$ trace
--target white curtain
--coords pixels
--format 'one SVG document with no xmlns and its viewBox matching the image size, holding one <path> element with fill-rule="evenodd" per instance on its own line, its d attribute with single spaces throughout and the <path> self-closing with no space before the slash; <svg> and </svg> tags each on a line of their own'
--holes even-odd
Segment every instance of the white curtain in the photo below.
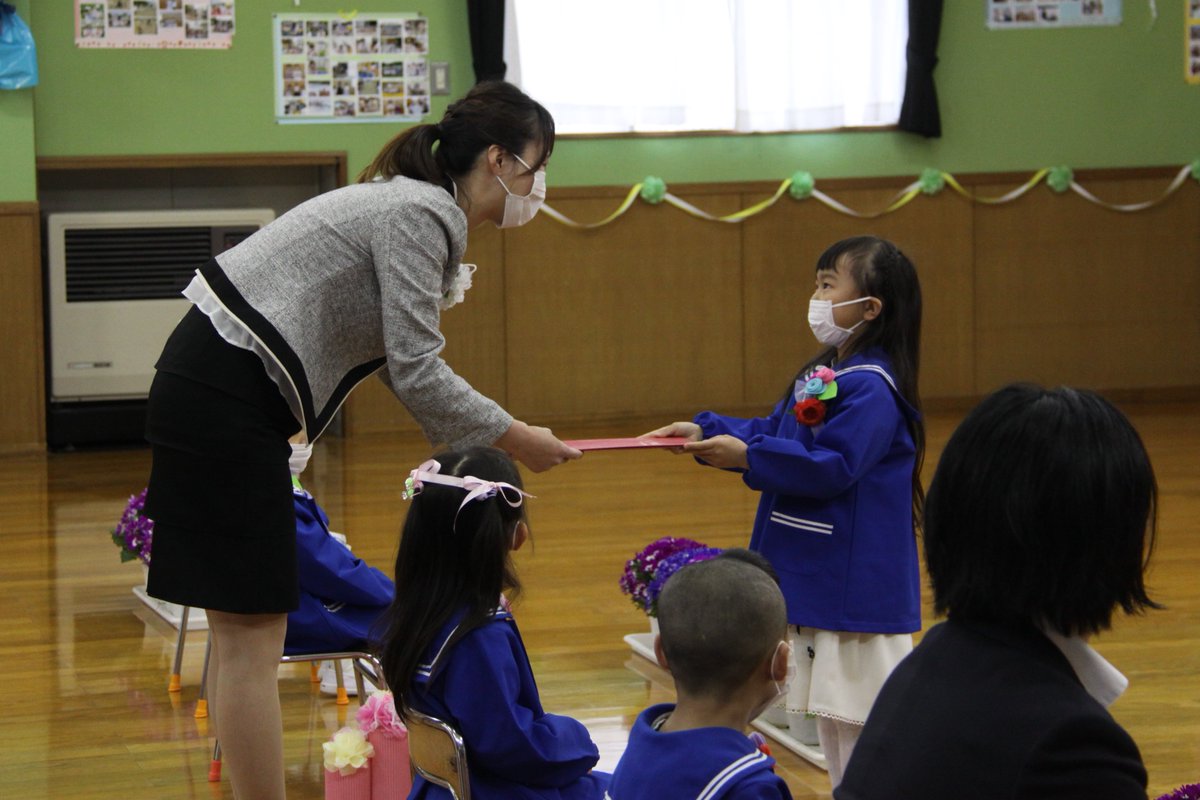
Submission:
<svg viewBox="0 0 1200 800">
<path fill-rule="evenodd" d="M 561 0 L 508 0 L 506 51 L 510 79 L 550 109 L 560 133 L 661 132 L 718 130 L 777 131 L 887 125 L 897 122 L 904 88 L 907 0 Z"/>
</svg>

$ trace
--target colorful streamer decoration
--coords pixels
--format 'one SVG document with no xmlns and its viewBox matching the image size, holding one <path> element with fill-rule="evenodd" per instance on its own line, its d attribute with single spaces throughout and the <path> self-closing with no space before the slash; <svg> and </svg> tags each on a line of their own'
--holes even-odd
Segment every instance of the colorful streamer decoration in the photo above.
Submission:
<svg viewBox="0 0 1200 800">
<path fill-rule="evenodd" d="M 713 215 L 672 194 L 662 178 L 649 176 L 631 188 L 617 209 L 599 222 L 579 223 L 547 205 L 542 205 L 542 213 L 563 224 L 576 229 L 594 229 L 608 225 L 624 215 L 639 197 L 651 205 L 666 203 L 692 216 L 708 221 L 733 224 L 740 223 L 771 208 L 785 193 L 798 201 L 814 198 L 826 206 L 840 213 L 862 219 L 874 219 L 894 212 L 907 205 L 921 194 L 936 195 L 947 186 L 969 201 L 989 205 L 999 205 L 1015 201 L 1044 181 L 1057 193 L 1072 191 L 1095 205 L 1117 212 L 1130 213 L 1146 210 L 1160 204 L 1180 188 L 1190 177 L 1200 183 L 1200 158 L 1182 167 L 1159 197 L 1138 203 L 1124 204 L 1111 203 L 1098 198 L 1075 180 L 1073 170 L 1066 165 L 1040 169 L 1023 184 L 1001 196 L 987 197 L 973 194 L 948 172 L 931 168 L 924 170 L 918 179 L 901 189 L 882 209 L 867 212 L 853 209 L 819 190 L 811 173 L 800 170 L 782 182 L 770 197 L 742 210 L 723 216 Z"/>
</svg>

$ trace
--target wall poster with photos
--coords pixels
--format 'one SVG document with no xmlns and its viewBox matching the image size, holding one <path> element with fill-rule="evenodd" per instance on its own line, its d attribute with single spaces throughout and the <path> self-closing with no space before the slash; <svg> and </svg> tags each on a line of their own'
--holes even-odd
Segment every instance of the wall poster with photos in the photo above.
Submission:
<svg viewBox="0 0 1200 800">
<path fill-rule="evenodd" d="M 985 0 L 987 19 L 987 27 L 993 29 L 1045 28 L 1108 25 L 1119 25 L 1122 20 L 1122 0 Z"/>
<path fill-rule="evenodd" d="M 81 48 L 144 48 L 227 49 L 231 47 L 235 28 L 235 0 L 75 0 L 75 45 Z"/>
<path fill-rule="evenodd" d="M 360 12 L 353 15 L 331 14 L 275 14 L 273 19 L 277 121 L 284 123 L 328 122 L 374 122 L 417 121 L 430 112 L 428 61 L 428 19 L 409 13 L 371 14 Z"/>
<path fill-rule="evenodd" d="M 1200 0 L 1186 0 L 1184 5 L 1185 21 L 1185 76 L 1188 83 L 1195 84 L 1200 84 Z"/>
</svg>

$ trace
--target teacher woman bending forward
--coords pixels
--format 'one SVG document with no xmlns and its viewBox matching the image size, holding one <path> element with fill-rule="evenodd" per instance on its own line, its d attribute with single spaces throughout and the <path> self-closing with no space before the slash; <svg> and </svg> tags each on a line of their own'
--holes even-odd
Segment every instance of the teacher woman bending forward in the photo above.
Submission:
<svg viewBox="0 0 1200 800">
<path fill-rule="evenodd" d="M 494 443 L 537 472 L 581 455 L 547 430 L 520 423 L 454 373 L 441 359 L 440 310 L 459 300 L 470 273 L 460 264 L 469 230 L 487 221 L 506 228 L 532 219 L 545 196 L 545 167 L 554 143 L 554 121 L 543 107 L 507 83 L 481 84 L 448 108 L 440 123 L 413 126 L 389 142 L 356 183 L 306 201 L 201 268 L 183 294 L 194 304 L 165 344 L 150 394 L 147 429 L 154 456 L 145 513 L 156 522 L 148 591 L 154 597 L 207 610 L 214 641 L 207 692 L 236 797 L 270 800 L 285 797 L 277 671 L 289 612 L 299 603 L 288 438 L 310 443 L 318 438 L 353 387 L 377 371 L 418 422 L 429 441 L 457 447 Z"/>
</svg>

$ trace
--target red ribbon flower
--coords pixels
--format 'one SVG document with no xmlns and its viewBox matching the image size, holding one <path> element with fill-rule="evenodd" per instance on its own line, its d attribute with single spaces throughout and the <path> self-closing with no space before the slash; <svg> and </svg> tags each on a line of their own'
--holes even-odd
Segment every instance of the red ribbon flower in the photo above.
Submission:
<svg viewBox="0 0 1200 800">
<path fill-rule="evenodd" d="M 826 411 L 825 403 L 815 398 L 810 397 L 799 401 L 793 406 L 793 412 L 799 423 L 809 426 L 814 426 L 823 421 Z"/>
</svg>

